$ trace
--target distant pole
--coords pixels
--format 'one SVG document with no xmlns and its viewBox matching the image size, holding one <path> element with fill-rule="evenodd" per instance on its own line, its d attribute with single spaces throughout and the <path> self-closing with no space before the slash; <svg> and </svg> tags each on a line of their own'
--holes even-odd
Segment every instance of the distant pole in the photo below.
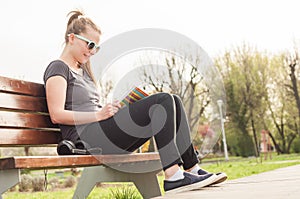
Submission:
<svg viewBox="0 0 300 199">
<path fill-rule="evenodd" d="M 220 115 L 221 126 L 222 134 L 222 139 L 224 147 L 225 160 L 228 161 L 229 159 L 228 155 L 227 146 L 225 132 L 224 125 L 224 121 L 222 109 L 223 102 L 222 100 L 218 100 L 217 102 L 218 104 Z"/>
</svg>

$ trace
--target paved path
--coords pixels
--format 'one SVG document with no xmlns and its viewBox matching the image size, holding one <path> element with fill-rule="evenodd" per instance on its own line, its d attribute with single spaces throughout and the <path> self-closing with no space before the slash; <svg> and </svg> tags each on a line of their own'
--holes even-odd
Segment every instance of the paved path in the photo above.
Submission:
<svg viewBox="0 0 300 199">
<path fill-rule="evenodd" d="M 154 199 L 208 199 L 206 198 L 215 199 L 279 199 L 300 199 L 300 165 L 290 166 L 291 167 L 282 168 L 271 171 L 242 178 L 234 180 L 228 180 L 223 183 L 216 186 L 203 188 L 198 190 L 181 193 L 174 195 L 166 195 L 161 197 L 157 197 Z"/>
</svg>

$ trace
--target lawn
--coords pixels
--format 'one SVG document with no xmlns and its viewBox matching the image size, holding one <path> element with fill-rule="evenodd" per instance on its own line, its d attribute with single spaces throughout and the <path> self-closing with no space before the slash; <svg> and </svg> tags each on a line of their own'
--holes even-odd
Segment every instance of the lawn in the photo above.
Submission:
<svg viewBox="0 0 300 199">
<path fill-rule="evenodd" d="M 279 168 L 300 164 L 300 154 L 291 154 L 287 155 L 283 155 L 277 156 L 278 155 L 273 155 L 272 160 L 263 160 L 259 158 L 242 158 L 234 159 L 231 161 L 226 162 L 221 160 L 223 159 L 217 160 L 216 159 L 216 163 L 210 164 L 205 163 L 205 161 L 203 161 L 202 168 L 203 168 L 209 171 L 214 172 L 224 171 L 228 175 L 228 179 L 231 180 L 256 174 L 263 172 L 270 171 Z"/>
<path fill-rule="evenodd" d="M 273 154 L 272 160 L 263 160 L 259 158 L 238 158 L 230 157 L 229 161 L 224 161 L 224 158 L 219 158 L 213 159 L 214 163 L 211 162 L 212 159 L 206 159 L 202 161 L 201 167 L 209 171 L 213 172 L 217 172 L 221 171 L 226 172 L 230 180 L 239 178 L 267 171 L 273 170 L 279 168 L 300 164 L 300 154 L 281 155 L 279 156 Z M 75 188 L 67 188 L 63 189 L 55 190 L 50 190 L 42 192 L 23 192 L 13 191 L 7 192 L 3 195 L 3 199 L 61 199 L 59 198 L 67 199 L 71 199 Z M 109 183 L 102 186 L 98 186 L 94 188 L 88 198 L 89 199 L 110 199 L 114 196 L 120 194 L 120 192 L 125 192 L 129 195 L 137 194 L 135 187 L 130 183 L 119 183 L 117 184 Z M 159 180 L 161 186 L 163 181 L 163 176 L 159 174 Z M 141 198 L 140 196 L 134 198 Z"/>
</svg>

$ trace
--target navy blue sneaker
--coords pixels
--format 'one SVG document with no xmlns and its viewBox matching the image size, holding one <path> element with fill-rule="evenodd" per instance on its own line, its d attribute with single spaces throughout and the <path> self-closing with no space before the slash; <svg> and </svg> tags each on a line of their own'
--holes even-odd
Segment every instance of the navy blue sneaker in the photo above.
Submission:
<svg viewBox="0 0 300 199">
<path fill-rule="evenodd" d="M 211 185 L 220 184 L 218 183 L 224 182 L 227 178 L 227 177 L 226 173 L 220 172 L 219 172 L 215 174 L 216 176 L 215 181 L 210 184 Z M 208 174 L 210 173 L 202 169 L 199 169 L 198 172 L 199 176 Z"/>
<path fill-rule="evenodd" d="M 184 178 L 179 180 L 173 181 L 164 180 L 164 189 L 166 194 L 171 194 L 180 192 L 193 190 L 202 188 L 203 187 L 210 185 L 211 183 L 215 181 L 216 175 L 214 174 L 196 175 L 186 172 L 183 173 L 184 177 Z"/>
</svg>

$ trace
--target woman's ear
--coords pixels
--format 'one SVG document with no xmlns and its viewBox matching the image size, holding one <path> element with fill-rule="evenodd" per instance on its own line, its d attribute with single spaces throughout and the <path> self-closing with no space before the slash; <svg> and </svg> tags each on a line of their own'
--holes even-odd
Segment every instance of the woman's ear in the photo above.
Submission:
<svg viewBox="0 0 300 199">
<path fill-rule="evenodd" d="M 74 33 L 72 33 L 68 35 L 68 42 L 71 44 L 73 44 L 75 36 Z"/>
</svg>

